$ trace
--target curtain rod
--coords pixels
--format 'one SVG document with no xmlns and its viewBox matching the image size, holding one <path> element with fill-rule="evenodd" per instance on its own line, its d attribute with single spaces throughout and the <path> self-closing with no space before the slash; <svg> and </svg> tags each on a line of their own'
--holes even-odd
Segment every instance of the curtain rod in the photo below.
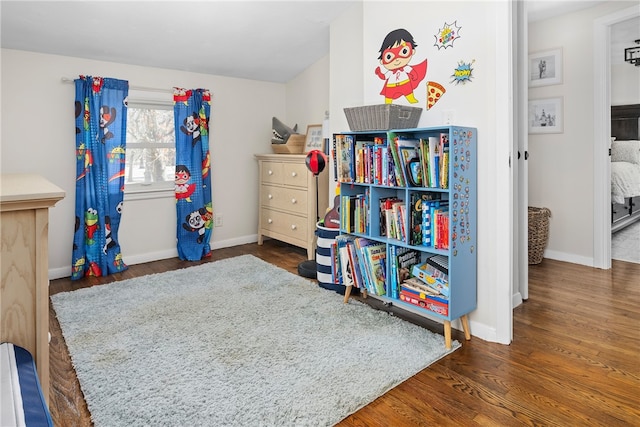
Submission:
<svg viewBox="0 0 640 427">
<path fill-rule="evenodd" d="M 134 90 L 165 93 L 173 93 L 173 88 L 171 89 L 154 88 L 141 86 L 129 85 L 129 89 Z M 66 77 L 62 77 L 61 80 L 63 83 L 67 83 L 71 84 L 74 83 L 74 79 Z"/>
</svg>

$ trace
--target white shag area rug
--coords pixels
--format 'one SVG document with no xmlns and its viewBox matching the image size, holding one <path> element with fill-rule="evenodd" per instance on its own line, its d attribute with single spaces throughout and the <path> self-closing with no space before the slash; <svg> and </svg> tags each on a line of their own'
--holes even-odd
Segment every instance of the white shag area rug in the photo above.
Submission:
<svg viewBox="0 0 640 427">
<path fill-rule="evenodd" d="M 460 346 L 455 340 L 451 350 L 445 349 L 444 337 L 355 301 L 343 305 L 342 296 L 250 255 L 245 255 L 188 268 L 53 295 L 51 299 L 95 426 L 328 426 L 336 423 Z"/>
</svg>

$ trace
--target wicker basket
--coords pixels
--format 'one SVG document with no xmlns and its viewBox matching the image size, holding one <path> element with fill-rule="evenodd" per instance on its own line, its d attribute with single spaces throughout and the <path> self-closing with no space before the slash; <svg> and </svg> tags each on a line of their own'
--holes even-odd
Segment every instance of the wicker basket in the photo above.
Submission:
<svg viewBox="0 0 640 427">
<path fill-rule="evenodd" d="M 383 104 L 358 107 L 343 108 L 351 131 L 361 131 L 382 130 L 415 128 L 418 124 L 422 110 L 420 107 L 411 107 L 392 104 Z"/>
<path fill-rule="evenodd" d="M 528 264 L 538 264 L 542 262 L 544 251 L 548 242 L 548 238 L 550 210 L 546 208 L 528 207 Z"/>
</svg>

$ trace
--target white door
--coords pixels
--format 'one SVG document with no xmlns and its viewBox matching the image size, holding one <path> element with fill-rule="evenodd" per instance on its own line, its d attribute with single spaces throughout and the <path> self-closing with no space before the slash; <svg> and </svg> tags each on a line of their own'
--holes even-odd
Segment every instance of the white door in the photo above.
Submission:
<svg viewBox="0 0 640 427">
<path fill-rule="evenodd" d="M 513 91 L 513 145 L 510 160 L 513 182 L 513 211 L 512 273 L 512 290 L 511 304 L 514 309 L 528 298 L 528 170 L 527 166 L 528 152 L 527 115 L 528 93 L 527 80 L 528 66 L 528 58 L 527 35 L 528 31 L 526 2 L 515 2 L 512 12 L 513 28 L 513 74 L 514 78 Z"/>
</svg>

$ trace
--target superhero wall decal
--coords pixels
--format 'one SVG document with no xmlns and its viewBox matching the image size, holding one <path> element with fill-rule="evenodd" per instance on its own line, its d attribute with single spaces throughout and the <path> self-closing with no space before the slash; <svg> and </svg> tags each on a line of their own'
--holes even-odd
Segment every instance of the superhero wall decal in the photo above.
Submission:
<svg viewBox="0 0 640 427">
<path fill-rule="evenodd" d="M 410 103 L 414 104 L 419 102 L 415 96 L 414 91 L 425 77 L 427 69 L 427 59 L 415 65 L 409 65 L 416 51 L 417 44 L 412 35 L 406 29 L 396 29 L 387 34 L 380 48 L 378 60 L 380 61 L 380 65 L 375 70 L 376 75 L 385 82 L 380 94 L 384 96 L 386 105 L 403 96 Z"/>
</svg>

